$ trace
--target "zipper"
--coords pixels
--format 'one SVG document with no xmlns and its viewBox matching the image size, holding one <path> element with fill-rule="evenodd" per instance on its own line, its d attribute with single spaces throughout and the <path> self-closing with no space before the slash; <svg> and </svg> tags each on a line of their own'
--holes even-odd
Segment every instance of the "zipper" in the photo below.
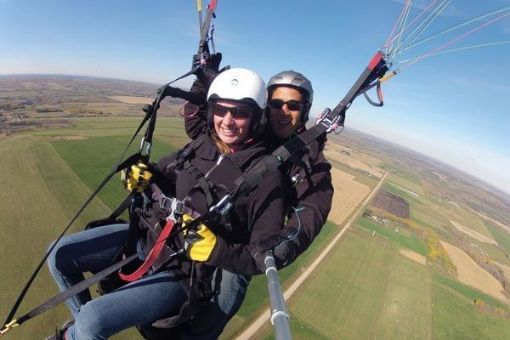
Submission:
<svg viewBox="0 0 510 340">
<path fill-rule="evenodd" d="M 206 173 L 204 177 L 207 179 L 212 172 L 218 167 L 224 158 L 224 156 L 225 155 L 221 154 L 218 159 L 215 165 Z"/>
</svg>

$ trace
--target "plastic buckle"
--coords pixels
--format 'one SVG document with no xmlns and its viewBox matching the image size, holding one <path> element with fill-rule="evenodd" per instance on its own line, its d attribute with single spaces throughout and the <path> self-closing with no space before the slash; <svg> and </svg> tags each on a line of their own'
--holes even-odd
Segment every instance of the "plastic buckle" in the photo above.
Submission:
<svg viewBox="0 0 510 340">
<path fill-rule="evenodd" d="M 167 210 L 170 212 L 172 211 L 172 202 L 174 199 L 175 198 L 170 198 L 163 195 L 161 195 L 161 197 L 159 199 L 159 204 L 160 208 Z"/>
<path fill-rule="evenodd" d="M 326 133 L 331 133 L 329 132 L 333 131 L 336 133 L 340 133 L 336 131 L 340 128 L 344 129 L 342 128 L 344 127 L 338 124 L 341 118 L 341 114 L 334 117 L 330 117 L 329 114 L 331 113 L 331 109 L 329 108 L 325 108 L 320 117 L 316 120 L 316 125 L 321 124 L 327 128 Z"/>
<path fill-rule="evenodd" d="M 184 202 L 180 201 L 181 200 L 174 199 L 173 204 L 173 210 L 174 214 L 180 215 L 180 216 L 184 215 L 185 211 L 185 206 Z"/>
</svg>

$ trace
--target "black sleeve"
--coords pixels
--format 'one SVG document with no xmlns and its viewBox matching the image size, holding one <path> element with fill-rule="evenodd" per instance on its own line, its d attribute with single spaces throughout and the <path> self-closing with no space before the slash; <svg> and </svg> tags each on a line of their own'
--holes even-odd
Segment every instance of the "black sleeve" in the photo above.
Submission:
<svg viewBox="0 0 510 340">
<path fill-rule="evenodd" d="M 185 125 L 185 131 L 189 138 L 194 139 L 198 138 L 201 135 L 206 133 L 207 127 L 207 120 L 206 109 L 200 108 L 195 113 L 184 115 Z"/>
<path fill-rule="evenodd" d="M 321 230 L 326 221 L 331 208 L 332 201 L 334 190 L 331 178 L 331 166 L 321 151 L 318 155 L 313 165 L 309 176 L 295 186 L 295 190 L 297 201 L 296 211 L 292 212 L 283 229 L 295 230 L 299 230 L 297 237 L 293 241 L 298 249 L 293 259 L 287 259 L 289 264 L 300 254 L 306 250 Z"/>
<path fill-rule="evenodd" d="M 159 159 L 157 164 L 151 164 L 151 170 L 153 173 L 153 182 L 165 193 L 175 195 L 175 190 L 176 176 L 174 171 L 170 171 L 169 167 L 176 159 L 177 153 L 171 153 Z"/>
<path fill-rule="evenodd" d="M 304 162 L 294 162 L 290 169 L 290 173 L 285 172 L 287 177 L 303 177 L 306 168 L 306 175 L 302 181 L 293 186 L 287 183 L 291 210 L 287 221 L 280 232 L 260 242 L 259 247 L 259 253 L 272 250 L 277 268 L 281 268 L 290 264 L 302 253 L 307 249 L 321 230 L 330 211 L 334 189 L 331 182 L 331 166 L 324 158 L 322 153 L 314 153 L 316 161 L 310 161 L 311 166 L 307 166 Z M 265 266 L 263 262 L 263 257 L 256 257 L 261 268 Z"/>
<path fill-rule="evenodd" d="M 184 109 L 185 130 L 190 139 L 194 139 L 198 138 L 201 134 L 205 134 L 207 127 L 207 104 L 198 106 L 190 103 L 184 105 L 190 105 L 189 109 Z M 206 89 L 203 84 L 199 79 L 196 79 L 191 87 L 190 92 L 204 97 L 204 102 L 206 101 L 205 98 L 207 94 Z"/>
<path fill-rule="evenodd" d="M 237 244 L 229 243 L 223 239 L 218 238 L 217 244 L 209 261 L 208 264 L 220 267 L 234 273 L 238 273 L 250 275 L 262 273 L 258 267 L 255 260 L 258 250 L 257 246 L 260 241 L 279 232 L 284 221 L 285 215 L 285 204 L 283 191 L 281 190 L 282 180 L 280 171 L 275 171 L 267 176 L 264 180 L 263 185 L 259 185 L 256 190 L 252 193 L 248 208 L 248 224 L 251 228 L 251 236 L 248 244 Z"/>
</svg>

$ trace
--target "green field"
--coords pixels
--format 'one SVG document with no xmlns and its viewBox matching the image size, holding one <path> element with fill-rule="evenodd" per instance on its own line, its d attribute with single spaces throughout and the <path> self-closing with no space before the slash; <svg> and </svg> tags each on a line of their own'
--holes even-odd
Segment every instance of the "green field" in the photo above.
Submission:
<svg viewBox="0 0 510 340">
<path fill-rule="evenodd" d="M 356 232 L 349 232 L 330 255 L 328 260 L 305 286 L 296 299 L 292 299 L 290 303 L 291 311 L 301 320 L 319 330 L 322 335 L 331 339 L 367 339 L 371 338 L 406 339 L 412 336 L 421 339 L 429 337 L 431 316 L 428 285 L 428 273 L 425 267 L 416 264 L 399 255 L 394 251 L 375 242 Z M 421 318 L 415 318 L 413 314 L 416 309 L 420 310 Z"/>
<path fill-rule="evenodd" d="M 510 321 L 501 317 L 484 314 L 476 310 L 474 306 L 473 301 L 464 296 L 453 294 L 451 290 L 445 286 L 433 283 L 433 313 L 434 315 L 432 327 L 433 331 L 433 338 L 438 339 L 510 339 Z"/>
<path fill-rule="evenodd" d="M 427 251 L 426 247 L 423 242 L 414 235 L 404 229 L 398 229 L 394 227 L 388 226 L 384 226 L 374 222 L 367 218 L 362 217 L 357 222 L 360 227 L 371 232 L 374 232 L 379 236 L 386 238 L 403 247 L 425 256 L 427 255 Z"/>
<path fill-rule="evenodd" d="M 510 255 L 510 234 L 503 231 L 503 230 L 489 222 L 485 221 L 484 222 L 487 228 L 494 238 L 503 249 L 505 253 Z"/>
<path fill-rule="evenodd" d="M 400 255 L 390 245 L 399 239 L 374 238 L 363 228 L 348 232 L 328 258 L 306 283 L 300 291 L 292 297 L 289 304 L 292 318 L 291 327 L 296 339 L 483 339 L 507 339 L 510 335 L 510 321 L 498 315 L 488 314 L 477 310 L 473 302 L 475 298 L 501 310 L 509 311 L 509 307 L 501 302 L 429 267 L 414 262 Z M 261 331 L 260 336 L 270 340 L 272 329 L 267 326 Z"/>
<path fill-rule="evenodd" d="M 467 339 L 510 339 L 510 320 L 488 313 L 482 313 L 474 307 L 473 300 L 478 299 L 491 306 L 507 310 L 508 306 L 429 267 L 414 262 L 399 254 L 398 249 L 405 248 L 426 256 L 426 249 L 422 241 L 407 229 L 379 225 L 362 217 L 354 228 L 346 233 L 326 260 L 292 298 L 289 303 L 292 318 L 291 327 L 295 339 Z M 79 207 L 112 168 L 139 122 L 136 118 L 76 119 L 73 127 L 16 134 L 0 140 L 0 155 L 4 163 L 0 170 L 4 204 L 0 205 L 3 274 L 0 286 L 0 316 L 5 317 L 22 287 L 51 242 L 64 228 Z M 439 206 L 431 206 L 427 193 L 421 194 L 418 177 L 402 172 L 406 177 L 393 178 L 394 184 L 420 194 L 419 199 L 389 183 L 384 188 L 410 201 L 411 216 L 421 227 L 433 229 L 443 236 L 448 219 Z M 228 326 L 221 338 L 229 339 L 242 330 L 267 304 L 267 288 L 264 275 L 253 278 L 248 295 L 241 309 Z M 61 306 L 12 331 L 4 339 L 40 339 L 48 335 L 69 316 L 66 308 Z M 126 194 L 116 176 L 91 204 L 70 231 L 80 231 L 85 222 L 106 216 Z M 187 141 L 182 129 L 182 119 L 163 118 L 158 126 L 152 160 L 182 145 Z M 291 266 L 280 272 L 282 283 L 287 286 L 342 227 L 328 223 L 310 248 Z M 19 316 L 57 292 L 55 285 L 44 267 L 20 309 Z M 487 249 L 501 260 L 510 247 L 510 236 L 491 224 L 485 224 L 486 228 L 498 241 L 503 249 Z M 133 329 L 118 335 L 114 339 L 139 339 L 138 334 Z M 374 185 L 375 181 L 351 170 L 356 176 Z M 261 337 L 271 338 L 272 330 L 268 325 Z M 135 152 L 139 144 L 137 140 L 130 151 Z"/>
<path fill-rule="evenodd" d="M 421 181 L 420 180 L 416 181 L 417 180 L 413 181 L 407 178 L 402 177 L 402 176 L 392 174 L 388 177 L 387 181 L 397 185 L 403 188 L 413 192 L 418 195 L 424 195 L 425 193 L 421 185 Z"/>
<path fill-rule="evenodd" d="M 80 206 L 110 171 L 127 144 L 139 121 L 132 119 L 110 119 L 93 120 L 79 119 L 73 128 L 40 131 L 14 135 L 0 141 L 0 155 L 5 163 L 0 169 L 0 177 L 3 185 L 2 198 L 7 204 L 0 204 L 2 253 L 3 260 L 0 300 L 0 316 L 6 317 L 19 292 L 50 244 L 63 230 Z M 79 231 L 89 221 L 107 216 L 126 194 L 116 176 L 89 206 L 71 228 L 71 232 Z M 43 338 L 69 317 L 66 308 L 62 306 L 30 321 L 5 337 L 29 339 Z M 157 159 L 161 154 L 177 149 L 169 141 L 186 141 L 182 129 L 178 130 L 182 123 L 179 119 L 162 119 L 158 128 L 159 134 L 153 150 L 153 159 Z M 45 267 L 36 280 L 18 314 L 26 312 L 56 292 L 56 288 Z M 131 151 L 135 151 L 140 142 L 136 141 Z M 60 141 L 60 135 L 67 138 Z"/>
<path fill-rule="evenodd" d="M 404 199 L 409 203 L 413 202 L 416 203 L 420 203 L 420 199 L 412 195 L 406 191 L 394 185 L 389 182 L 385 182 L 383 186 L 384 190 L 394 194 Z"/>
<path fill-rule="evenodd" d="M 265 308 L 268 302 L 267 289 L 267 283 L 264 275 L 254 276 L 249 287 L 248 293 L 241 308 L 225 330 L 222 339 L 230 339 L 234 334 L 239 333 L 260 310 L 261 308 Z M 283 287 L 287 286 L 291 283 L 294 276 L 300 274 L 300 269 L 308 263 L 314 260 L 315 255 L 323 249 L 338 230 L 337 226 L 328 222 L 322 229 L 321 233 L 317 237 L 312 244 L 293 264 L 279 272 L 279 276 Z"/>
</svg>

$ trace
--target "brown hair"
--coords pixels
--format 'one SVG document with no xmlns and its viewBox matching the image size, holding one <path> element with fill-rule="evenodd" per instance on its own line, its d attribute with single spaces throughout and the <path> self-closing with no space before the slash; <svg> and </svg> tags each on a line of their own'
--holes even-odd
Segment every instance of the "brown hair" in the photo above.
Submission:
<svg viewBox="0 0 510 340">
<path fill-rule="evenodd" d="M 223 154 L 228 154 L 233 152 L 232 148 L 228 145 L 219 139 L 215 132 L 213 132 L 212 131 L 211 136 L 216 146 L 222 155 Z"/>
</svg>

